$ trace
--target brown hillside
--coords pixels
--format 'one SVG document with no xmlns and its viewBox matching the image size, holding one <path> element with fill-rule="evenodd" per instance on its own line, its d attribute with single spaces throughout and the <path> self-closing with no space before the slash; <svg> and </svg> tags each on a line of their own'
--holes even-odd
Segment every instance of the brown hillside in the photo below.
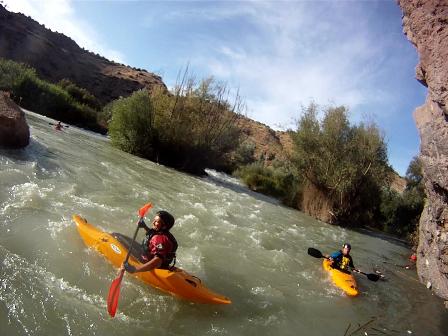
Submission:
<svg viewBox="0 0 448 336">
<path fill-rule="evenodd" d="M 51 82 L 57 82 L 62 79 L 66 78 L 91 92 L 104 104 L 121 96 L 128 96 L 134 91 L 145 87 L 150 89 L 156 86 L 161 86 L 166 89 L 161 77 L 147 71 L 133 68 L 110 61 L 101 56 L 80 48 L 73 40 L 62 34 L 49 30 L 31 18 L 24 15 L 10 12 L 0 5 L 0 57 L 28 64 L 36 69 L 40 77 Z"/>
<path fill-rule="evenodd" d="M 286 160 L 292 152 L 292 141 L 287 132 L 275 131 L 266 125 L 243 116 L 238 119 L 238 124 L 242 131 L 246 141 L 255 144 L 255 149 L 254 158 L 257 159 L 264 158 L 265 164 L 270 165 L 274 159 L 282 161 Z"/>
</svg>

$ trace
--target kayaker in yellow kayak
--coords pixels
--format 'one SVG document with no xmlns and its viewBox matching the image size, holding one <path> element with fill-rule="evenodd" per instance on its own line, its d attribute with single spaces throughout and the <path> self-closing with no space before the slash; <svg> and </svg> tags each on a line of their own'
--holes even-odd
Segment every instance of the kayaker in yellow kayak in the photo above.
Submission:
<svg viewBox="0 0 448 336">
<path fill-rule="evenodd" d="M 152 223 L 152 228 L 148 228 L 142 218 L 138 223 L 138 227 L 146 229 L 146 235 L 142 244 L 146 254 L 141 257 L 148 262 L 136 267 L 126 262 L 122 266 L 127 272 L 132 273 L 149 271 L 158 268 L 168 269 L 173 261 L 175 262 L 176 251 L 178 246 L 178 244 L 175 238 L 171 233 L 170 230 L 173 226 L 175 221 L 174 217 L 167 211 L 158 211 L 155 216 Z"/>
<path fill-rule="evenodd" d="M 356 272 L 360 272 L 360 270 L 356 269 L 354 265 L 352 257 L 350 254 L 351 249 L 351 245 L 347 243 L 344 243 L 341 250 L 338 251 L 326 256 L 330 260 L 331 264 L 331 267 L 341 270 L 345 272 L 350 272 L 350 268 L 351 269 Z"/>
</svg>

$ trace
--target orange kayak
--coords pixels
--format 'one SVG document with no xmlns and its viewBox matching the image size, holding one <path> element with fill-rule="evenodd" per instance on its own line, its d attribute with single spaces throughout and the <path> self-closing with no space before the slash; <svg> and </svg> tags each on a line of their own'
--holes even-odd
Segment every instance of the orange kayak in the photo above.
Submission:
<svg viewBox="0 0 448 336">
<path fill-rule="evenodd" d="M 194 302 L 209 304 L 230 304 L 231 300 L 206 288 L 202 283 L 200 279 L 176 267 L 169 269 L 157 269 L 150 271 L 132 274 L 149 285 L 180 298 Z M 78 231 L 87 246 L 92 248 L 104 255 L 115 267 L 120 267 L 124 260 L 131 242 L 131 238 L 118 234 L 110 234 L 97 229 L 83 218 L 74 214 L 73 219 L 77 226 Z M 137 256 L 132 253 L 129 259 L 129 265 L 142 265 Z M 137 250 L 141 248 L 135 244 L 132 251 Z"/>
<path fill-rule="evenodd" d="M 323 268 L 331 274 L 332 280 L 335 285 L 343 290 L 347 295 L 352 296 L 356 296 L 360 293 L 357 287 L 356 281 L 353 274 L 340 271 L 340 270 L 332 268 L 328 259 L 323 259 Z"/>
</svg>

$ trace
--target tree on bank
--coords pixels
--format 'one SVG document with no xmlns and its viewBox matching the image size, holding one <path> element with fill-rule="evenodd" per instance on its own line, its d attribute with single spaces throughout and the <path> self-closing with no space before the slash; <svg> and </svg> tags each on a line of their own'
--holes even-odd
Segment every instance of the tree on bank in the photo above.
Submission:
<svg viewBox="0 0 448 336">
<path fill-rule="evenodd" d="M 237 125 L 238 116 L 244 109 L 244 104 L 237 93 L 231 104 L 230 99 L 230 92 L 224 84 L 217 82 L 210 78 L 197 82 L 185 72 L 184 77 L 176 86 L 173 93 L 168 94 L 160 90 L 156 90 L 150 94 L 145 91 L 135 93 L 130 97 L 115 101 L 106 106 L 103 115 L 112 115 L 109 127 L 112 143 L 121 149 L 180 170 L 196 174 L 203 174 L 205 168 L 215 168 L 225 170 L 230 152 L 238 147 L 240 131 Z"/>
<path fill-rule="evenodd" d="M 252 190 L 280 199 L 286 205 L 299 209 L 323 221 L 348 226 L 358 227 L 369 226 L 407 239 L 411 244 L 416 245 L 418 236 L 418 223 L 424 204 L 425 196 L 421 164 L 417 157 L 412 160 L 406 172 L 406 188 L 403 193 L 396 192 L 391 185 L 395 175 L 387 160 L 386 145 L 379 129 L 373 124 L 349 125 L 346 107 L 330 107 L 325 109 L 322 120 L 318 119 L 319 106 L 312 104 L 307 107 L 298 123 L 297 132 L 291 132 L 295 145 L 294 154 L 290 161 L 283 161 L 267 166 L 260 160 L 242 166 L 234 173 Z"/>
<path fill-rule="evenodd" d="M 369 224 L 373 222 L 381 200 L 379 196 L 381 188 L 387 184 L 387 176 L 388 166 L 386 145 L 379 129 L 375 124 L 368 124 L 350 125 L 347 109 L 342 106 L 325 108 L 322 121 L 318 119 L 319 107 L 315 104 L 311 104 L 303 110 L 303 114 L 298 123 L 297 131 L 293 133 L 293 139 L 295 150 L 293 161 L 299 174 L 303 179 L 303 187 L 302 196 L 299 208 L 311 215 L 326 222 L 349 225 Z"/>
<path fill-rule="evenodd" d="M 130 97 L 116 100 L 109 104 L 105 109 L 110 109 L 112 114 L 112 118 L 109 124 L 109 134 L 112 145 L 122 150 L 135 155 L 149 158 L 153 156 L 153 148 L 152 144 L 157 135 L 154 126 L 154 109 L 148 93 L 146 90 L 135 91 Z"/>
</svg>

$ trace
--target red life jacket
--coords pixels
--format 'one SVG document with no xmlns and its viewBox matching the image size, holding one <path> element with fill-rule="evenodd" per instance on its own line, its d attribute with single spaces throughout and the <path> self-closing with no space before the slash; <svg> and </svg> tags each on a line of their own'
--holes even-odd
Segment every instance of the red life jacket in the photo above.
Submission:
<svg viewBox="0 0 448 336">
<path fill-rule="evenodd" d="M 146 255 L 149 261 L 156 256 L 162 259 L 162 264 L 160 268 L 169 268 L 174 259 L 174 267 L 178 244 L 174 236 L 168 231 L 155 231 L 154 229 L 150 229 L 147 233 L 145 238 L 143 242 L 143 246 L 146 252 Z"/>
</svg>

